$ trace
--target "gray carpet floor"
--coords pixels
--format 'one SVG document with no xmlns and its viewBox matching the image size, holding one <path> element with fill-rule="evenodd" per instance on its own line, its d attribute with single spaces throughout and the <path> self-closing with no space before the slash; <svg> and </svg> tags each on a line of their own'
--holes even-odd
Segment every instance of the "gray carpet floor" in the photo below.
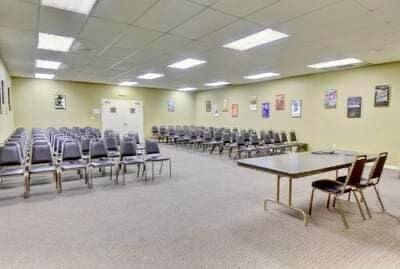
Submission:
<svg viewBox="0 0 400 269">
<path fill-rule="evenodd" d="M 310 225 L 306 228 L 295 213 L 272 205 L 266 213 L 263 209 L 263 199 L 274 197 L 275 179 L 266 173 L 239 167 L 225 156 L 212 155 L 169 146 L 162 146 L 162 153 L 173 157 L 173 178 L 168 178 L 167 169 L 153 181 L 146 182 L 137 180 L 134 168 L 130 168 L 126 186 L 111 184 L 107 177 L 99 177 L 94 180 L 94 188 L 90 190 L 73 173 L 65 176 L 62 195 L 55 192 L 55 185 L 48 177 L 35 177 L 30 199 L 24 200 L 21 196 L 23 189 L 22 179 L 17 178 L 6 181 L 0 185 L 0 268 L 400 268 L 400 222 L 392 216 L 380 213 L 379 206 L 372 190 L 366 193 L 373 215 L 372 220 L 362 221 L 354 202 L 344 205 L 350 226 L 350 230 L 345 230 L 337 211 L 325 209 L 325 194 L 316 193 L 314 210 Z M 393 215 L 400 216 L 400 181 L 396 172 L 387 170 L 385 174 L 380 190 L 388 211 Z M 294 205 L 307 209 L 313 177 L 294 181 Z M 318 177 L 333 177 L 329 173 Z"/>
</svg>

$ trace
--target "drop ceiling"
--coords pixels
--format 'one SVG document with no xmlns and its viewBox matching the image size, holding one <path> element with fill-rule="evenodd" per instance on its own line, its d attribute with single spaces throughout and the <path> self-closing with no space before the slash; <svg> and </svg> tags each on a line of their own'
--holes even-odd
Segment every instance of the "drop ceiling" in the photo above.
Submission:
<svg viewBox="0 0 400 269">
<path fill-rule="evenodd" d="M 259 73 L 273 72 L 282 74 L 279 78 L 321 72 L 307 67 L 307 65 L 325 61 L 352 57 L 360 59 L 370 65 L 400 60 L 400 1 L 396 0 L 199 0 L 98 0 L 88 16 L 40 5 L 40 0 L 0 0 L 0 55 L 12 76 L 33 78 L 35 73 L 55 73 L 55 79 L 113 84 L 125 81 L 139 81 L 139 86 L 172 89 L 190 87 L 205 89 L 204 83 L 215 81 L 228 81 L 234 84 L 251 83 L 243 77 Z M 270 28 L 290 35 L 284 39 L 245 51 L 237 51 L 222 47 L 223 45 L 265 29 Z M 74 37 L 75 41 L 67 53 L 37 49 L 38 32 Z M 185 58 L 204 59 L 207 63 L 185 70 L 167 68 L 172 64 Z M 36 59 L 62 62 L 60 69 L 55 71 L 35 68 Z M 136 77 L 149 72 L 166 74 L 162 78 L 151 80 L 140 80 Z"/>
</svg>

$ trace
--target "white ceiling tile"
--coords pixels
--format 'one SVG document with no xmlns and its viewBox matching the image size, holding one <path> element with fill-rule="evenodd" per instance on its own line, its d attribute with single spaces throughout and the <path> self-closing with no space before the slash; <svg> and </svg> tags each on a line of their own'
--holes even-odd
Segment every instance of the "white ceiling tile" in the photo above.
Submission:
<svg viewBox="0 0 400 269">
<path fill-rule="evenodd" d="M 260 9 L 270 5 L 279 1 L 280 0 L 245 0 L 247 1 L 239 0 L 221 0 L 211 7 L 213 8 L 221 11 L 235 16 L 242 17 L 254 12 Z"/>
<path fill-rule="evenodd" d="M 210 6 L 214 4 L 220 0 L 190 0 L 188 1 L 196 3 L 206 6 Z"/>
<path fill-rule="evenodd" d="M 0 17 L 0 26 L 13 27 L 19 29 L 30 30 L 37 31 L 37 16 L 38 10 L 37 6 L 31 3 L 13 0 L 1 0 Z"/>
<path fill-rule="evenodd" d="M 179 25 L 192 17 L 205 8 L 201 6 L 184 0 L 161 0 L 156 4 L 141 17 L 135 24 L 148 28 L 163 32 L 166 32 Z"/>
<path fill-rule="evenodd" d="M 124 48 L 113 46 L 108 48 L 101 53 L 102 58 L 103 57 L 120 60 L 130 55 L 136 51 L 134 49 Z"/>
<path fill-rule="evenodd" d="M 84 28 L 79 37 L 87 40 L 101 42 L 111 42 L 123 33 L 127 29 L 127 25 L 113 22 L 102 19 L 91 17 L 86 24 Z"/>
<path fill-rule="evenodd" d="M 27 46 L 36 47 L 37 43 L 36 37 L 37 35 L 36 33 L 31 31 L 21 30 L 13 28 L 4 27 L 0 27 L 0 43 L 6 45 L 18 45 L 23 44 Z"/>
<path fill-rule="evenodd" d="M 185 23 L 173 30 L 172 33 L 193 39 L 197 39 L 207 34 L 220 29 L 229 24 L 239 19 L 229 15 L 224 14 L 220 12 L 209 9 L 206 10 L 197 15 Z"/>
<path fill-rule="evenodd" d="M 145 13 L 147 9 L 151 7 L 151 6 L 159 0 L 101 0 L 98 4 L 93 14 L 97 17 L 113 20 L 118 22 L 127 23 L 131 23 Z"/>
<path fill-rule="evenodd" d="M 113 45 L 120 47 L 135 49 L 143 48 L 151 42 L 156 39 L 162 35 L 162 33 L 151 30 L 145 29 L 139 27 L 131 26 L 127 26 L 126 31 L 120 37 L 116 43 Z"/>
<path fill-rule="evenodd" d="M 366 8 L 372 11 L 373 10 L 382 9 L 380 8 L 389 7 L 400 3 L 399 2 L 398 0 L 354 0 L 356 1 Z"/>
<path fill-rule="evenodd" d="M 102 42 L 97 42 L 81 39 L 76 39 L 71 47 L 70 52 L 80 54 L 93 55 L 97 55 L 101 52 L 107 47 L 108 43 Z"/>
<path fill-rule="evenodd" d="M 156 40 L 146 47 L 146 49 L 151 50 L 170 53 L 176 53 L 181 51 L 182 47 L 187 46 L 195 42 L 189 39 L 169 34 L 166 34 Z"/>
<path fill-rule="evenodd" d="M 44 6 L 40 8 L 39 31 L 42 32 L 73 37 L 77 36 L 79 34 L 87 19 L 87 16 L 77 13 L 69 12 L 59 9 L 48 7 Z"/>
</svg>

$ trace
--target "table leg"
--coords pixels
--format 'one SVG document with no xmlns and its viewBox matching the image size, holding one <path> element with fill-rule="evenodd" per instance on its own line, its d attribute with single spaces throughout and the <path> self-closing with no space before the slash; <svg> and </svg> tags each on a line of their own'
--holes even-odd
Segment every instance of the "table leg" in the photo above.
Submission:
<svg viewBox="0 0 400 269">
<path fill-rule="evenodd" d="M 292 204 L 292 178 L 289 178 L 289 191 L 288 200 L 288 204 L 291 208 Z"/>
</svg>

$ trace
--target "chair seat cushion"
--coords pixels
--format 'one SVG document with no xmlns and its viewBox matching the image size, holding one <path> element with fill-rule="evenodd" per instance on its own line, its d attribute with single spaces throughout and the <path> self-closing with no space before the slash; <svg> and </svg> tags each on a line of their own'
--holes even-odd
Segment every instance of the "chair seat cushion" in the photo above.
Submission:
<svg viewBox="0 0 400 269">
<path fill-rule="evenodd" d="M 120 161 L 120 164 L 127 165 L 143 164 L 145 162 L 141 159 L 137 158 L 130 158 L 132 159 L 127 159 Z"/>
<path fill-rule="evenodd" d="M 83 169 L 87 167 L 88 166 L 84 163 L 63 163 L 60 167 L 62 171 L 68 170 L 72 170 Z"/>
<path fill-rule="evenodd" d="M 312 187 L 315 188 L 328 192 L 335 194 L 338 194 L 342 192 L 343 188 L 343 184 L 339 182 L 331 180 L 319 180 L 312 182 Z M 350 189 L 352 188 L 348 187 L 347 186 L 344 192 L 346 193 L 352 190 Z"/>
<path fill-rule="evenodd" d="M 112 166 L 116 164 L 111 160 L 95 160 L 97 161 L 93 161 L 89 163 L 89 166 L 92 167 L 99 167 Z"/>
<path fill-rule="evenodd" d="M 24 168 L 19 167 L 17 168 L 10 167 L 0 168 L 0 177 L 12 176 L 17 175 L 23 175 L 24 173 Z"/>
<path fill-rule="evenodd" d="M 165 157 L 158 155 L 154 156 L 153 156 L 146 158 L 146 161 L 167 161 L 171 159 L 169 157 Z"/>
<path fill-rule="evenodd" d="M 54 172 L 56 171 L 56 167 L 53 165 L 36 165 L 38 166 L 34 166 L 30 167 L 29 172 L 29 173 L 33 174 L 40 173 L 49 173 Z"/>
</svg>

